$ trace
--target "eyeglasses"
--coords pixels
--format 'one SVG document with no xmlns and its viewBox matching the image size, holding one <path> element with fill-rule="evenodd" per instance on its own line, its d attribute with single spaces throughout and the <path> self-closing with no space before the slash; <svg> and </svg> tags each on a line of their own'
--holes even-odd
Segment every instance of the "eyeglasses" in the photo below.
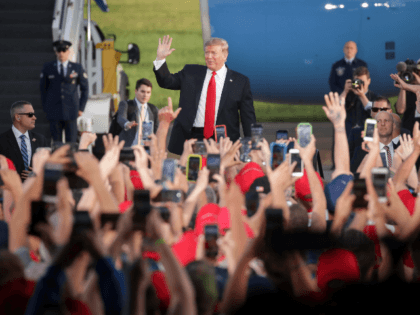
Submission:
<svg viewBox="0 0 420 315">
<path fill-rule="evenodd" d="M 56 52 L 66 52 L 67 50 L 67 48 L 63 48 L 59 47 L 61 48 L 56 48 Z"/>
<path fill-rule="evenodd" d="M 390 109 L 391 108 L 374 108 L 373 106 L 372 111 L 375 112 L 382 111 L 386 111 Z"/>
<path fill-rule="evenodd" d="M 26 115 L 30 118 L 34 117 L 35 115 L 35 113 L 33 112 L 29 113 L 18 113 L 18 115 Z"/>
</svg>

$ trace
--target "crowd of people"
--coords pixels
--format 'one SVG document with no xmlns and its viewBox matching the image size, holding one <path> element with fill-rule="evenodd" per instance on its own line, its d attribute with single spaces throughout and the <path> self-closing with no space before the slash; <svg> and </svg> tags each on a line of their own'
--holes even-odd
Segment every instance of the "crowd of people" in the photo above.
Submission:
<svg viewBox="0 0 420 315">
<path fill-rule="evenodd" d="M 35 118 L 32 106 L 25 102 L 12 105 L 13 127 L 9 137 L 19 143 L 13 150 L 21 154 L 18 167 L 9 156 L 0 155 L 0 172 L 3 201 L 0 211 L 0 314 L 239 314 L 307 311 L 322 314 L 363 311 L 367 304 L 379 311 L 407 307 L 416 301 L 416 285 L 419 281 L 420 205 L 417 201 L 418 171 L 416 164 L 420 156 L 420 125 L 415 119 L 408 124 L 393 113 L 389 100 L 380 96 L 365 102 L 371 77 L 365 66 L 358 67 L 353 74 L 367 84 L 360 92 L 345 80 L 341 91 L 325 95 L 324 111 L 334 130 L 334 168 L 330 182 L 325 182 L 313 167 L 317 141 L 312 134 L 306 147 L 294 137 L 275 141 L 283 146 L 297 149 L 304 166 L 303 177 L 293 176 L 296 162 L 290 163 L 289 154 L 273 170 L 271 145 L 263 138 L 256 144 L 236 140 L 236 116 L 228 127 L 226 138 L 208 134 L 208 99 L 212 99 L 210 126 L 217 125 L 218 106 L 224 101 L 217 76 L 221 75 L 234 91 L 237 87 L 242 91 L 232 103 L 250 123 L 243 129 L 248 134 L 255 118 L 248 94 L 249 82 L 247 78 L 223 67 L 228 55 L 223 41 L 212 41 L 206 48 L 207 72 L 199 67 L 187 67 L 176 75 L 170 75 L 164 59 L 172 53 L 170 37 L 164 37 L 158 48 L 158 57 L 154 65 L 159 84 L 166 88 L 181 89 L 181 100 L 187 102 L 189 96 L 182 93 L 200 72 L 207 91 L 192 95 L 200 100 L 195 121 L 187 104 L 174 111 L 169 97 L 167 106 L 152 111 L 155 130 L 146 139 L 138 132 L 137 107 L 145 114 L 152 87 L 148 79 L 137 83 L 135 100 L 126 104 L 117 117 L 125 140 L 111 134 L 103 135 L 104 153 L 93 155 L 89 148 L 97 139 L 97 134 L 83 132 L 78 143 L 55 145 L 52 150 L 36 143 L 42 141 L 30 133 Z M 420 93 L 420 85 L 408 84 L 397 75 L 390 75 L 401 91 L 396 107 L 398 115 L 411 108 L 404 93 Z M 385 166 L 390 172 L 383 192 L 372 178 L 372 172 Z M 365 139 L 364 120 L 374 118 L 377 124 L 370 139 Z M 170 151 L 180 152 L 179 160 L 168 159 L 167 137 L 173 123 Z M 190 158 L 200 160 L 197 178 L 190 178 Z M 220 158 L 218 171 L 214 171 L 214 157 Z M 249 152 L 249 162 L 240 158 L 244 151 Z M 222 112 L 221 120 L 229 119 L 228 112 Z M 348 101 L 350 91 L 358 101 Z M 379 153 L 386 151 L 385 164 Z M 202 140 L 204 147 L 198 148 L 197 142 Z"/>
</svg>

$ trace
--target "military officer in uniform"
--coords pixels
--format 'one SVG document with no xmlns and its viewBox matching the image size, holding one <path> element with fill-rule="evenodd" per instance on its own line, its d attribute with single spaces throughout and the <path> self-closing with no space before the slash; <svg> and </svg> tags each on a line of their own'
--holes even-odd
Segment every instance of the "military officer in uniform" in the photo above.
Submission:
<svg viewBox="0 0 420 315">
<path fill-rule="evenodd" d="M 346 80 L 353 78 L 353 71 L 357 68 L 362 66 L 367 68 L 367 64 L 362 60 L 356 58 L 357 50 L 357 46 L 355 42 L 350 41 L 345 44 L 343 50 L 344 54 L 344 58 L 334 63 L 332 67 L 329 79 L 329 84 L 331 92 L 338 92 L 339 95 L 343 92 Z"/>
<path fill-rule="evenodd" d="M 65 130 L 65 138 L 66 142 L 77 142 L 77 117 L 82 115 L 88 98 L 88 78 L 86 73 L 80 64 L 69 61 L 70 49 L 71 43 L 64 40 L 60 40 L 53 43 L 54 50 L 58 59 L 44 64 L 40 78 L 40 87 L 43 109 L 50 123 L 50 130 L 53 141 L 62 141 L 62 131 Z M 78 91 L 78 87 L 80 87 L 80 97 Z"/>
</svg>

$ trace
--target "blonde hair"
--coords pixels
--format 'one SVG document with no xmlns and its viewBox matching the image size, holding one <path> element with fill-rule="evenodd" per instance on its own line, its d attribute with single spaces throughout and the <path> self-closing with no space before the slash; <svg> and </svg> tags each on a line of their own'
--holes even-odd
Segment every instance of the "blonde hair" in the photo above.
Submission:
<svg viewBox="0 0 420 315">
<path fill-rule="evenodd" d="M 214 46 L 218 45 L 221 46 L 222 50 L 223 53 L 224 51 L 227 55 L 229 51 L 228 52 L 229 47 L 227 41 L 223 39 L 219 38 L 211 38 L 205 43 L 205 47 L 210 46 Z"/>
</svg>

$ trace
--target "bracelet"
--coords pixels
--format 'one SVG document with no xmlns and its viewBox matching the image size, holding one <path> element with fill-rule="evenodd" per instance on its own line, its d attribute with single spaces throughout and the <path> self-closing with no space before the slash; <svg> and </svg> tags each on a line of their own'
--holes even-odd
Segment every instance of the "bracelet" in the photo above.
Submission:
<svg viewBox="0 0 420 315">
<path fill-rule="evenodd" d="M 166 244 L 166 243 L 163 238 L 161 238 L 155 241 L 155 245 Z"/>
</svg>

